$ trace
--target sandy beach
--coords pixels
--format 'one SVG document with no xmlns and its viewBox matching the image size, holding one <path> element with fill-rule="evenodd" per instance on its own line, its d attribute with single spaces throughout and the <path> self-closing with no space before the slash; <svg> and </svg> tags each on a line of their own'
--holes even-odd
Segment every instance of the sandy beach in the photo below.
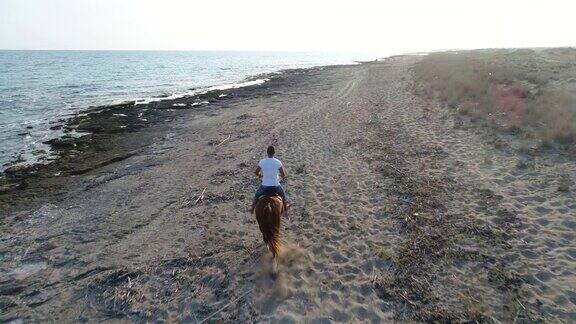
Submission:
<svg viewBox="0 0 576 324">
<path fill-rule="evenodd" d="M 532 152 L 521 149 L 520 139 L 466 119 L 439 103 L 415 95 L 411 68 L 422 56 L 395 56 L 377 62 L 296 70 L 266 76 L 271 81 L 246 88 L 218 91 L 199 97 L 96 109 L 89 120 L 81 116 L 62 127 L 89 130 L 95 135 L 59 144 L 63 158 L 47 166 L 13 170 L 0 186 L 0 321 L 53 322 L 105 321 L 116 322 L 174 321 L 189 322 L 391 322 L 395 321 L 519 323 L 538 322 L 573 322 L 576 318 L 575 187 L 563 188 L 561 179 L 576 176 L 576 159 L 560 151 Z M 276 146 L 277 157 L 285 163 L 290 179 L 284 184 L 292 206 L 283 223 L 284 249 L 277 278 L 269 275 L 269 254 L 263 244 L 256 220 L 247 210 L 258 183 L 252 171 L 270 143 Z M 116 123 L 121 113 L 129 122 Z"/>
</svg>

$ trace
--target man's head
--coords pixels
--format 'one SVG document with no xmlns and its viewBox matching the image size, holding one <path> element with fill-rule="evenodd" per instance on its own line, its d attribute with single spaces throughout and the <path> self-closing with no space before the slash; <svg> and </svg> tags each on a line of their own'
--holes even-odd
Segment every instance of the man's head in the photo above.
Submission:
<svg viewBox="0 0 576 324">
<path fill-rule="evenodd" d="M 275 153 L 275 150 L 273 146 L 269 146 L 267 149 L 267 153 L 268 157 L 273 157 Z"/>
</svg>

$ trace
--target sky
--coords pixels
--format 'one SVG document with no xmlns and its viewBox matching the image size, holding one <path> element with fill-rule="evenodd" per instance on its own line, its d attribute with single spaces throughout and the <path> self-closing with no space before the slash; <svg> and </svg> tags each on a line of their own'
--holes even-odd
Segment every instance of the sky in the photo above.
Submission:
<svg viewBox="0 0 576 324">
<path fill-rule="evenodd" d="M 333 0 L 329 1 L 301 0 L 278 1 L 274 0 L 53 0 L 0 0 L 0 49 L 84 49 L 107 50 L 266 50 L 289 51 L 343 51 L 386 54 L 395 54 L 446 49 L 509 47 L 535 47 L 576 46 L 576 20 L 573 16 L 576 11 L 576 2 L 569 0 L 522 0 L 479 0 L 475 1 L 457 0 Z"/>
</svg>

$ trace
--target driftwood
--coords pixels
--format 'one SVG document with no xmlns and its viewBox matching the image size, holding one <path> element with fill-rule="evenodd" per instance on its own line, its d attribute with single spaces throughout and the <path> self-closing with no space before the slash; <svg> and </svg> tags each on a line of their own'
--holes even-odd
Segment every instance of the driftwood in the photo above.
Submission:
<svg viewBox="0 0 576 324">
<path fill-rule="evenodd" d="M 222 145 L 231 138 L 231 135 L 228 135 L 227 138 L 226 138 L 218 144 L 215 146 L 218 147 Z"/>
<path fill-rule="evenodd" d="M 204 194 L 207 188 L 206 186 L 198 197 L 194 202 L 193 205 L 195 205 L 199 202 L 204 199 Z"/>
</svg>

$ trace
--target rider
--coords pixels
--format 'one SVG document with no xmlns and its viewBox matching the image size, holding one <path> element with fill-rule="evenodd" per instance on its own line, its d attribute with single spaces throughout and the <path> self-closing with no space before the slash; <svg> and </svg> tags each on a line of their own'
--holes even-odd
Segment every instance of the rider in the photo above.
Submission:
<svg viewBox="0 0 576 324">
<path fill-rule="evenodd" d="M 274 159 L 275 150 L 273 146 L 269 146 L 267 149 L 267 153 L 268 157 L 260 160 L 255 171 L 256 176 L 262 177 L 262 182 L 254 196 L 251 211 L 253 213 L 256 204 L 259 198 L 268 192 L 274 192 L 282 197 L 285 211 L 287 206 L 285 193 L 280 183 L 279 178 L 280 176 L 285 181 L 287 177 L 287 173 L 281 161 L 275 158 Z"/>
</svg>

